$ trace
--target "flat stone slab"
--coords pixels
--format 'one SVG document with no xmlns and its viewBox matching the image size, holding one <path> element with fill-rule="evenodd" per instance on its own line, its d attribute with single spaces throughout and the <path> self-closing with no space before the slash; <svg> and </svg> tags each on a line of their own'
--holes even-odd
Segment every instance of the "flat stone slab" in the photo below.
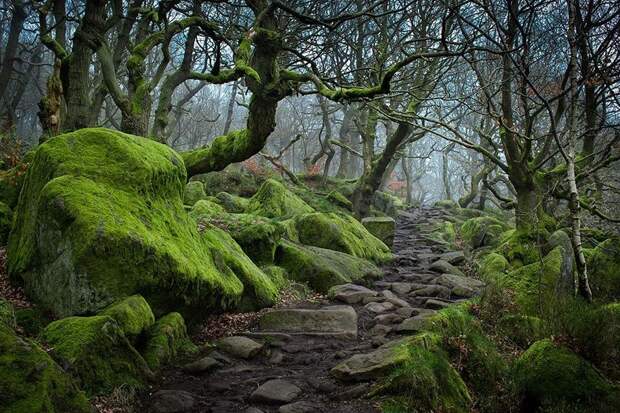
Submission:
<svg viewBox="0 0 620 413">
<path fill-rule="evenodd" d="M 388 290 L 384 290 L 381 294 L 385 297 L 386 301 L 396 306 L 397 307 L 410 307 L 410 304 L 406 301 L 396 296 L 392 291 Z"/>
<path fill-rule="evenodd" d="M 262 351 L 264 345 L 244 336 L 233 336 L 220 339 L 216 344 L 219 349 L 226 353 L 239 358 L 248 359 L 252 358 Z"/>
<path fill-rule="evenodd" d="M 335 286 L 330 289 L 328 295 L 335 300 L 337 300 L 348 304 L 352 304 L 361 303 L 365 298 L 377 296 L 377 292 L 356 284 L 349 283 Z"/>
<path fill-rule="evenodd" d="M 459 269 L 453 265 L 446 261 L 439 259 L 431 264 L 428 268 L 432 271 L 449 274 L 453 274 L 461 276 L 464 276 L 464 273 Z"/>
<path fill-rule="evenodd" d="M 390 289 L 393 291 L 398 294 L 404 295 L 408 293 L 412 290 L 413 286 L 411 283 L 397 282 L 395 282 L 390 284 Z"/>
<path fill-rule="evenodd" d="M 429 317 L 434 314 L 428 313 L 423 313 L 406 319 L 396 327 L 396 330 L 402 332 L 416 332 L 424 329 L 428 327 L 429 323 Z"/>
<path fill-rule="evenodd" d="M 306 401 L 301 401 L 281 406 L 278 410 L 278 413 L 315 413 L 321 410 L 319 408 L 316 404 Z"/>
<path fill-rule="evenodd" d="M 461 264 L 465 262 L 465 255 L 463 251 L 452 251 L 441 254 L 439 258 L 453 265 L 457 265 Z"/>
<path fill-rule="evenodd" d="M 450 289 L 452 294 L 457 296 L 469 298 L 479 293 L 484 286 L 484 282 L 474 278 L 450 274 L 443 274 L 434 280 L 435 284 L 441 285 Z"/>
<path fill-rule="evenodd" d="M 403 362 L 407 359 L 407 355 L 405 351 L 399 351 L 397 347 L 406 345 L 408 338 L 388 342 L 372 352 L 364 354 L 357 354 L 342 362 L 330 370 L 330 374 L 339 380 L 348 381 L 362 381 L 379 378 L 388 374 L 399 364 Z"/>
<path fill-rule="evenodd" d="M 214 358 L 210 357 L 205 357 L 198 360 L 188 364 L 183 367 L 183 370 L 191 374 L 202 374 L 215 369 L 221 366 L 221 363 Z"/>
<path fill-rule="evenodd" d="M 372 302 L 365 305 L 365 308 L 369 311 L 373 313 L 379 314 L 394 310 L 395 306 L 395 305 L 389 302 Z"/>
<path fill-rule="evenodd" d="M 417 296 L 431 296 L 443 298 L 449 298 L 451 294 L 451 289 L 445 286 L 441 285 L 430 285 L 420 289 L 416 290 L 410 293 L 410 296 L 414 297 Z"/>
<path fill-rule="evenodd" d="M 270 404 L 284 404 L 289 403 L 299 396 L 301 389 L 295 385 L 285 380 L 279 379 L 274 379 L 266 382 L 257 388 L 250 396 L 250 400 L 254 402 L 258 402 Z"/>
<path fill-rule="evenodd" d="M 285 332 L 291 334 L 318 335 L 325 335 L 348 338 L 357 338 L 357 314 L 352 306 L 331 306 L 320 309 L 279 309 L 263 314 L 259 320 L 259 328 L 263 331 L 268 331 Z"/>
<path fill-rule="evenodd" d="M 425 308 L 430 309 L 435 309 L 439 310 L 450 306 L 450 303 L 438 300 L 432 299 L 428 299 L 425 304 Z"/>
</svg>

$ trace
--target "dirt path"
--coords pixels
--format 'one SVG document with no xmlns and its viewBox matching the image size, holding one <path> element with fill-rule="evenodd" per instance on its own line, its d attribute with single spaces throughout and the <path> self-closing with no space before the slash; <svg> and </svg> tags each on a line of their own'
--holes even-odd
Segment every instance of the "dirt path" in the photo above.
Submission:
<svg viewBox="0 0 620 413">
<path fill-rule="evenodd" d="M 447 252 L 444 246 L 431 240 L 432 221 L 444 217 L 439 209 L 414 209 L 400 214 L 397 220 L 394 244 L 395 260 L 384 267 L 384 277 L 367 289 L 349 284 L 334 300 L 325 300 L 320 303 L 298 302 L 292 310 L 275 310 L 280 315 L 262 321 L 243 337 L 231 339 L 206 357 L 184 368 L 170 368 L 164 371 L 161 381 L 144 400 L 144 412 L 168 412 L 258 413 L 263 412 L 299 413 L 310 412 L 349 413 L 379 412 L 376 402 L 362 398 L 371 385 L 368 379 L 376 373 L 372 366 L 349 366 L 338 372 L 329 372 L 337 365 L 355 355 L 370 353 L 379 347 L 419 328 L 418 321 L 470 293 L 462 284 L 459 291 L 452 283 L 441 282 L 442 273 L 453 273 L 457 271 L 444 268 L 446 263 L 461 264 L 465 261 L 461 252 Z"/>
</svg>

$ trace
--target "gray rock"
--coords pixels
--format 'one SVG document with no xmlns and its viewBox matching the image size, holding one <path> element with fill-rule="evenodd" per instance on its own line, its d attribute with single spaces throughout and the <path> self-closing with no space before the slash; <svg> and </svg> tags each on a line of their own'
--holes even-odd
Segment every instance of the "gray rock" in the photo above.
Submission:
<svg viewBox="0 0 620 413">
<path fill-rule="evenodd" d="M 150 403 L 151 407 L 150 411 L 154 413 L 182 413 L 190 411 L 195 407 L 196 401 L 194 395 L 188 392 L 179 390 L 159 390 L 152 395 Z"/>
<path fill-rule="evenodd" d="M 417 314 L 417 309 L 415 309 L 411 307 L 403 307 L 396 309 L 396 314 L 397 314 L 404 317 L 409 317 L 413 315 L 413 314 Z"/>
<path fill-rule="evenodd" d="M 254 407 L 249 407 L 243 412 L 246 413 L 264 413 L 264 411 Z"/>
<path fill-rule="evenodd" d="M 450 303 L 438 300 L 432 299 L 430 299 L 426 301 L 425 306 L 426 308 L 431 309 L 441 309 L 446 308 L 450 306 Z"/>
<path fill-rule="evenodd" d="M 271 311 L 262 315 L 259 320 L 259 328 L 264 331 L 275 331 L 286 332 L 290 334 L 329 336 L 348 338 L 353 338 L 357 337 L 357 314 L 351 306 L 332 306 L 321 309 L 280 309 Z"/>
<path fill-rule="evenodd" d="M 430 285 L 420 289 L 416 290 L 411 293 L 410 296 L 421 296 L 432 297 L 449 298 L 451 294 L 451 289 L 447 287 L 440 285 Z"/>
<path fill-rule="evenodd" d="M 369 303 L 376 302 L 382 302 L 385 300 L 383 296 L 382 296 L 376 295 L 378 296 L 370 297 L 365 297 L 362 301 L 362 302 L 364 305 Z"/>
<path fill-rule="evenodd" d="M 373 297 L 377 296 L 377 292 L 356 284 L 349 283 L 335 286 L 330 289 L 328 295 L 335 300 L 341 301 L 348 304 L 354 304 L 362 302 L 365 298 L 369 297 Z"/>
<path fill-rule="evenodd" d="M 441 259 L 432 263 L 429 267 L 429 269 L 436 272 L 449 274 L 453 274 L 461 276 L 464 276 L 463 272 L 459 269 L 453 265 L 446 261 Z"/>
<path fill-rule="evenodd" d="M 410 307 L 410 304 L 406 301 L 397 297 L 394 293 L 389 290 L 384 290 L 383 292 L 382 290 L 382 295 L 386 298 L 387 302 L 394 304 L 397 307 Z"/>
<path fill-rule="evenodd" d="M 384 336 L 390 333 L 392 329 L 392 328 L 384 324 L 377 324 L 369 330 L 369 334 L 376 336 Z"/>
<path fill-rule="evenodd" d="M 416 332 L 427 328 L 429 324 L 428 317 L 423 315 L 419 315 L 407 319 L 397 326 L 395 330 L 402 332 Z"/>
<path fill-rule="evenodd" d="M 401 322 L 404 318 L 403 315 L 393 313 L 389 313 L 387 314 L 383 314 L 377 315 L 374 319 L 375 322 L 381 324 L 392 324 Z"/>
<path fill-rule="evenodd" d="M 406 344 L 410 340 L 406 338 L 389 342 L 369 353 L 357 354 L 342 362 L 330 370 L 330 374 L 339 380 L 354 381 L 362 381 L 374 379 L 385 376 L 401 363 L 405 361 L 407 356 L 404 351 L 397 351 L 396 347 Z"/>
<path fill-rule="evenodd" d="M 383 241 L 387 246 L 391 247 L 393 243 L 394 238 L 395 224 L 395 220 L 390 217 L 364 217 L 361 222 L 364 227 L 373 235 Z"/>
<path fill-rule="evenodd" d="M 217 343 L 217 347 L 221 350 L 233 356 L 246 359 L 252 358 L 262 351 L 264 345 L 246 337 L 242 336 L 233 336 L 220 339 Z"/>
<path fill-rule="evenodd" d="M 279 379 L 274 379 L 266 382 L 257 388 L 250 396 L 250 400 L 254 402 L 258 402 L 270 404 L 284 404 L 289 403 L 299 396 L 301 389 L 295 385 L 285 380 Z"/>
<path fill-rule="evenodd" d="M 453 265 L 457 265 L 461 264 L 465 262 L 465 255 L 463 251 L 450 251 L 452 252 L 448 252 L 441 254 L 439 258 Z"/>
<path fill-rule="evenodd" d="M 184 371 L 191 374 L 201 374 L 213 370 L 221 365 L 217 360 L 211 357 L 205 357 L 191 363 L 185 365 L 183 368 Z"/>
<path fill-rule="evenodd" d="M 403 295 L 407 294 L 408 293 L 412 290 L 412 286 L 410 283 L 396 282 L 390 285 L 391 290 L 398 294 Z"/>
<path fill-rule="evenodd" d="M 483 282 L 474 278 L 450 274 L 443 274 L 434 280 L 435 284 L 441 285 L 451 289 L 451 293 L 457 296 L 464 297 L 471 297 L 477 294 L 484 286 Z"/>
<path fill-rule="evenodd" d="M 393 303 L 387 302 L 380 303 L 378 302 L 374 302 L 366 305 L 365 308 L 370 312 L 378 314 L 393 310 L 395 307 Z"/>
<path fill-rule="evenodd" d="M 278 410 L 278 413 L 315 413 L 319 411 L 319 409 L 317 405 L 310 402 L 304 401 L 297 402 L 281 406 Z"/>
</svg>

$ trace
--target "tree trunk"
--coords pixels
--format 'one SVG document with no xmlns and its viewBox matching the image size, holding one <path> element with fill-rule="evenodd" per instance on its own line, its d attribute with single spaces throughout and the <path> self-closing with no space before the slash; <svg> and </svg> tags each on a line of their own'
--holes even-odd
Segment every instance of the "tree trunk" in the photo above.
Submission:
<svg viewBox="0 0 620 413">
<path fill-rule="evenodd" d="M 0 108 L 5 105 L 6 105 L 9 100 L 5 94 L 13 71 L 15 58 L 19 44 L 19 38 L 23 28 L 23 25 L 27 15 L 24 3 L 19 0 L 13 2 L 13 13 L 9 29 L 9 34 L 6 47 L 4 48 L 3 59 L 0 71 Z"/>
<path fill-rule="evenodd" d="M 339 141 L 347 146 L 351 146 L 352 144 L 354 110 L 351 104 L 344 109 L 342 123 L 339 132 Z M 352 173 L 353 155 L 347 150 L 341 147 L 339 153 L 339 166 L 336 175 L 339 178 L 349 178 L 353 175 Z"/>
<path fill-rule="evenodd" d="M 235 80 L 232 85 L 231 94 L 227 106 L 227 112 L 223 132 L 223 136 L 229 133 L 233 118 L 234 113 L 234 109 L 238 87 L 238 80 Z"/>
</svg>

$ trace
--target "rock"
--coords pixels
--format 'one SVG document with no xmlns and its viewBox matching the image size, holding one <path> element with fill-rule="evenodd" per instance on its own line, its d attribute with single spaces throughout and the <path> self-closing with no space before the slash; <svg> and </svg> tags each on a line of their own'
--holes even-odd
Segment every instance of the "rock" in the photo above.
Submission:
<svg viewBox="0 0 620 413">
<path fill-rule="evenodd" d="M 397 307 L 410 307 L 410 304 L 406 301 L 396 296 L 395 294 L 388 290 L 384 290 L 383 292 L 382 290 L 382 295 L 386 298 L 387 302 L 391 303 Z"/>
<path fill-rule="evenodd" d="M 357 399 L 361 398 L 368 394 L 370 390 L 371 385 L 367 383 L 363 383 L 351 387 L 343 391 L 338 393 L 332 394 L 330 398 L 334 400 L 338 400 L 341 401 Z"/>
<path fill-rule="evenodd" d="M 183 200 L 185 205 L 193 206 L 200 200 L 204 200 L 207 196 L 203 183 L 199 181 L 191 181 L 186 184 L 183 195 Z"/>
<path fill-rule="evenodd" d="M 406 351 L 399 351 L 400 348 L 407 345 L 408 338 L 392 341 L 383 345 L 374 351 L 366 354 L 357 354 L 342 362 L 330 370 L 330 374 L 340 380 L 355 381 L 361 381 L 375 379 L 384 376 L 392 371 L 392 369 L 407 359 Z"/>
<path fill-rule="evenodd" d="M 42 331 L 41 339 L 53 350 L 51 354 L 61 365 L 66 366 L 66 370 L 79 381 L 80 386 L 90 395 L 95 395 L 108 393 L 118 386 L 125 385 L 140 387 L 153 375 L 146 362 L 130 343 L 116 321 L 108 316 L 94 316 L 90 317 L 68 317 L 51 323 Z"/>
<path fill-rule="evenodd" d="M 450 274 L 443 274 L 434 280 L 435 284 L 441 285 L 450 289 L 452 294 L 461 297 L 471 297 L 479 293 L 484 286 L 483 282 L 474 278 Z"/>
<path fill-rule="evenodd" d="M 162 365 L 181 355 L 190 354 L 197 352 L 197 348 L 191 341 L 188 336 L 186 326 L 183 317 L 178 313 L 173 313 L 168 314 L 157 320 L 147 333 L 147 338 L 144 353 L 144 357 L 148 364 L 152 369 L 157 370 Z"/>
<path fill-rule="evenodd" d="M 299 334 L 313 334 L 334 336 L 348 338 L 355 338 L 357 335 L 357 314 L 353 308 L 349 306 L 332 306 L 317 310 L 309 309 L 279 309 L 271 311 L 262 315 L 259 320 L 259 326 L 262 331 L 275 331 Z"/>
<path fill-rule="evenodd" d="M 390 216 L 395 218 L 400 212 L 406 208 L 406 204 L 398 197 L 383 191 L 375 191 L 373 198 L 373 206 L 380 211 Z"/>
<path fill-rule="evenodd" d="M 296 235 L 300 243 L 307 245 L 338 251 L 360 258 L 367 259 L 376 263 L 381 263 L 391 259 L 390 249 L 380 240 L 372 235 L 360 222 L 348 214 L 326 213 L 311 213 L 297 216 L 294 219 L 295 234 L 288 235 Z"/>
<path fill-rule="evenodd" d="M 276 218 L 281 219 L 290 218 L 301 214 L 314 212 L 313 208 L 309 206 L 306 202 L 290 191 L 281 183 L 272 179 L 267 179 L 261 186 L 256 194 L 251 198 L 245 212 L 269 218 Z"/>
<path fill-rule="evenodd" d="M 438 297 L 447 299 L 450 298 L 451 292 L 450 288 L 448 288 L 442 285 L 430 285 L 428 286 L 414 291 L 409 295 L 413 297 L 419 296 L 430 297 Z"/>
<path fill-rule="evenodd" d="M 266 382 L 257 388 L 250 396 L 250 400 L 254 402 L 258 402 L 270 404 L 282 404 L 289 403 L 301 394 L 301 389 L 295 385 L 285 380 L 279 379 L 274 379 Z"/>
<path fill-rule="evenodd" d="M 391 290 L 398 294 L 403 295 L 407 294 L 408 293 L 412 290 L 412 283 L 396 282 L 395 283 L 391 283 L 390 286 Z"/>
<path fill-rule="evenodd" d="M 359 303 L 368 297 L 375 297 L 378 293 L 375 291 L 359 285 L 348 283 L 350 284 L 346 284 L 335 286 L 330 289 L 328 294 L 330 298 L 349 304 L 354 304 Z"/>
<path fill-rule="evenodd" d="M 381 271 L 374 264 L 369 261 L 340 252 L 327 249 L 297 244 L 283 239 L 277 249 L 275 256 L 275 264 L 286 269 L 293 280 L 299 282 L 306 283 L 315 290 L 326 294 L 332 286 L 370 279 L 377 278 L 381 275 Z"/>
<path fill-rule="evenodd" d="M 149 305 L 143 297 L 139 295 L 135 295 L 124 299 L 108 307 L 101 312 L 100 315 L 106 315 L 112 317 L 118 324 L 128 338 L 135 338 L 144 332 L 154 324 L 155 318 Z"/>
<path fill-rule="evenodd" d="M 381 303 L 377 302 L 373 302 L 363 306 L 369 311 L 378 314 L 393 310 L 395 308 L 394 304 L 393 304 L 389 302 L 383 302 Z"/>
<path fill-rule="evenodd" d="M 12 328 L 0 322 L 0 411 L 9 413 L 34 412 L 62 413 L 66 412 L 77 413 L 92 413 L 92 408 L 85 394 L 79 390 L 70 375 L 66 374 L 63 370 L 50 356 L 46 351 L 33 341 L 19 336 Z"/>
<path fill-rule="evenodd" d="M 396 314 L 401 315 L 399 316 L 409 317 L 413 314 L 416 313 L 416 309 L 415 309 L 411 307 L 402 307 L 397 309 L 396 310 Z"/>
<path fill-rule="evenodd" d="M 221 365 L 217 360 L 211 357 L 205 357 L 191 363 L 185 365 L 183 368 L 184 371 L 191 374 L 202 374 L 213 370 Z"/>
<path fill-rule="evenodd" d="M 150 402 L 151 407 L 150 411 L 154 413 L 183 413 L 191 411 L 195 407 L 196 403 L 194 395 L 188 392 L 180 390 L 159 390 L 152 395 Z"/>
<path fill-rule="evenodd" d="M 492 217 L 486 216 L 476 217 L 466 220 L 461 227 L 461 237 L 473 248 L 479 248 L 485 246 L 493 246 L 498 242 L 501 234 L 509 228 L 508 224 Z"/>
<path fill-rule="evenodd" d="M 246 413 L 264 413 L 264 411 L 254 407 L 249 407 L 243 412 Z"/>
<path fill-rule="evenodd" d="M 281 406 L 278 410 L 278 413 L 315 413 L 320 410 L 317 405 L 313 403 L 306 401 L 301 401 Z"/>
<path fill-rule="evenodd" d="M 378 296 L 370 297 L 366 297 L 362 300 L 362 304 L 366 305 L 367 304 L 377 302 L 381 302 L 385 301 L 385 298 L 382 296 L 376 295 Z"/>
<path fill-rule="evenodd" d="M 249 200 L 245 198 L 231 194 L 227 192 L 218 192 L 215 196 L 219 202 L 227 212 L 232 213 L 244 213 L 249 204 Z"/>
<path fill-rule="evenodd" d="M 400 322 L 403 320 L 403 315 L 393 313 L 389 313 L 387 314 L 382 314 L 378 315 L 374 318 L 375 322 L 382 324 L 392 324 Z"/>
<path fill-rule="evenodd" d="M 394 238 L 395 224 L 395 220 L 390 217 L 366 217 L 361 220 L 363 226 L 373 235 L 378 238 L 382 241 L 387 245 L 391 247 L 393 243 Z"/>
<path fill-rule="evenodd" d="M 368 331 L 372 335 L 380 336 L 384 336 L 388 334 L 392 331 L 391 327 L 384 324 L 377 324 Z"/>
<path fill-rule="evenodd" d="M 221 350 L 233 356 L 245 359 L 249 359 L 254 357 L 264 349 L 264 345 L 246 337 L 242 336 L 234 336 L 221 339 L 217 342 L 217 347 Z"/>
<path fill-rule="evenodd" d="M 11 303 L 0 297 L 0 325 L 4 324 L 12 329 L 16 328 L 16 317 L 14 309 Z"/>
<path fill-rule="evenodd" d="M 226 213 L 226 210 L 220 205 L 214 201 L 205 199 L 201 199 L 194 204 L 190 210 L 189 215 L 193 218 L 197 220 L 203 219 L 209 217 L 215 216 Z"/>
<path fill-rule="evenodd" d="M 457 265 L 461 264 L 465 262 L 465 256 L 463 251 L 450 251 L 452 252 L 447 252 L 440 255 L 439 259 L 443 260 L 453 265 Z"/>
<path fill-rule="evenodd" d="M 208 237 L 209 229 L 201 236 L 194 221 L 184 210 L 182 196 L 188 176 L 182 157 L 170 148 L 152 140 L 101 128 L 88 128 L 57 136 L 37 146 L 23 183 L 28 189 L 15 208 L 14 225 L 8 244 L 8 272 L 23 284 L 28 295 L 59 318 L 77 314 L 92 314 L 125 297 L 139 293 L 150 303 L 158 303 L 153 312 L 161 314 L 174 309 L 188 315 L 208 314 L 210 309 L 229 308 L 239 303 L 246 294 L 268 306 L 274 301 L 278 291 L 266 275 L 241 265 L 235 253 L 225 253 L 229 244 L 220 243 L 221 236 Z"/>
<path fill-rule="evenodd" d="M 464 276 L 463 272 L 459 269 L 446 261 L 440 259 L 432 263 L 429 267 L 430 270 L 435 272 L 451 274 L 462 276 Z"/>
<path fill-rule="evenodd" d="M 419 315 L 407 319 L 397 326 L 395 330 L 402 332 L 415 332 L 420 331 L 428 327 L 429 323 L 427 316 Z"/>
<path fill-rule="evenodd" d="M 428 299 L 425 304 L 425 308 L 430 309 L 441 309 L 446 308 L 450 306 L 450 303 L 438 300 L 432 299 Z"/>
</svg>

